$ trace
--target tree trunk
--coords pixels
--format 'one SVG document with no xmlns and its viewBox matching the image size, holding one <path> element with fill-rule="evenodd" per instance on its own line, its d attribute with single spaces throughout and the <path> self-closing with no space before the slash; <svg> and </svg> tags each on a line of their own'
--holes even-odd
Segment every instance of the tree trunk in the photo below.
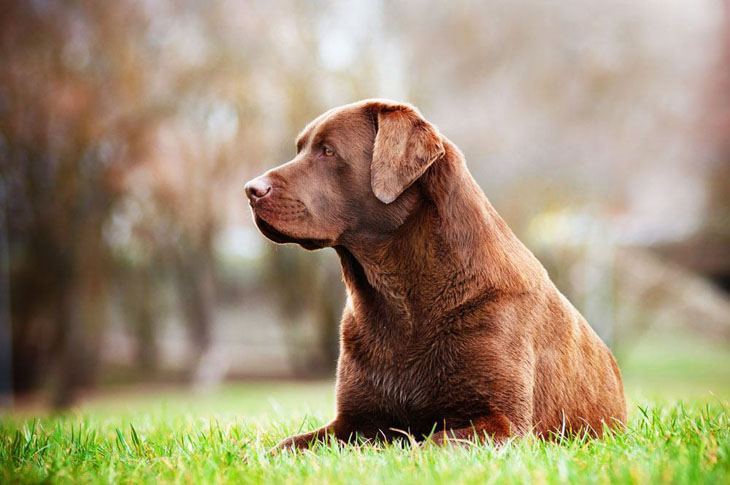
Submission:
<svg viewBox="0 0 730 485">
<path fill-rule="evenodd" d="M 178 293 L 184 313 L 183 317 L 188 328 L 193 351 L 190 370 L 190 379 L 195 381 L 207 372 L 202 368 L 206 363 L 205 357 L 211 346 L 215 298 L 215 287 L 212 248 L 204 248 L 200 250 L 185 251 L 180 255 L 176 269 Z"/>
<path fill-rule="evenodd" d="M 55 306 L 59 332 L 59 369 L 60 373 L 53 400 L 54 408 L 64 408 L 73 404 L 80 389 L 94 383 L 98 368 L 101 334 L 106 318 L 105 292 L 106 274 L 104 263 L 104 248 L 101 237 L 102 219 L 90 215 L 84 225 L 79 224 L 80 228 L 76 238 L 70 241 L 66 251 L 59 255 L 62 270 Z"/>
<path fill-rule="evenodd" d="M 159 356 L 155 329 L 158 315 L 157 308 L 157 280 L 155 274 L 157 270 L 154 264 L 146 262 L 142 265 L 134 265 L 126 270 L 123 278 L 124 286 L 121 290 L 124 316 L 129 320 L 135 340 L 135 362 L 140 374 L 149 377 L 157 370 Z"/>
</svg>

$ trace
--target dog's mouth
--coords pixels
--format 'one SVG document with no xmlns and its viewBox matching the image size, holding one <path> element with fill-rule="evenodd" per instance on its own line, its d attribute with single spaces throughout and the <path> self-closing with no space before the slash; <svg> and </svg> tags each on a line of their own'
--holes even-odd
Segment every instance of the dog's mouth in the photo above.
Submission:
<svg viewBox="0 0 730 485">
<path fill-rule="evenodd" d="M 277 229 L 258 215 L 254 214 L 254 219 L 257 226 L 263 235 L 272 241 L 280 244 L 293 243 L 298 244 L 309 250 L 321 249 L 329 245 L 327 241 L 323 239 L 297 238 L 289 235 Z"/>
</svg>

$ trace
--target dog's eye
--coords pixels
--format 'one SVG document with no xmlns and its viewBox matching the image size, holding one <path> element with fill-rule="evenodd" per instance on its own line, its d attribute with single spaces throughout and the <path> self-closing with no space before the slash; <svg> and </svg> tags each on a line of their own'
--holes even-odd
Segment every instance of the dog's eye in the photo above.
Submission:
<svg viewBox="0 0 730 485">
<path fill-rule="evenodd" d="M 322 148 L 322 152 L 325 156 L 330 157 L 334 156 L 335 154 L 334 150 L 327 146 L 323 146 Z"/>
</svg>

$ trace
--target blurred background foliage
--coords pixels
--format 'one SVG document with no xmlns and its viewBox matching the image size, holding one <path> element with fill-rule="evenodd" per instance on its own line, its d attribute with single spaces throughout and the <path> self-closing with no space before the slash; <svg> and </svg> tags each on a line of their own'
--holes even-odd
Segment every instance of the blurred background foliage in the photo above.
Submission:
<svg viewBox="0 0 730 485">
<path fill-rule="evenodd" d="M 410 100 L 464 151 L 473 174 L 507 222 L 545 264 L 554 280 L 616 352 L 630 380 L 638 368 L 668 382 L 679 375 L 699 386 L 709 374 L 713 387 L 730 389 L 730 57 L 730 2 L 721 0 L 443 2 L 158 0 L 72 1 L 4 1 L 0 10 L 0 390 L 6 404 L 40 397 L 58 408 L 70 405 L 85 390 L 117 384 L 187 383 L 204 389 L 228 379 L 332 377 L 337 355 L 338 323 L 344 295 L 336 259 L 330 250 L 313 253 L 266 243 L 253 226 L 241 188 L 247 179 L 292 157 L 294 136 L 309 120 L 330 107 L 371 96 Z"/>
</svg>

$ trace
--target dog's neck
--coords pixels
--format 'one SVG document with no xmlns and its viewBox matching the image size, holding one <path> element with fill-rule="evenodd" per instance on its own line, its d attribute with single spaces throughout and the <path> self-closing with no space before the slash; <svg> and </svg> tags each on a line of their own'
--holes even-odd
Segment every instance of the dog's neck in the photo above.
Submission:
<svg viewBox="0 0 730 485">
<path fill-rule="evenodd" d="M 352 299 L 367 306 L 388 308 L 410 322 L 436 317 L 478 298 L 526 291 L 539 279 L 535 272 L 544 270 L 534 257 L 519 241 L 493 208 L 467 170 L 462 155 L 448 141 L 446 155 L 432 166 L 416 188 L 422 191 L 422 202 L 401 227 L 393 235 L 368 235 L 336 249 L 341 258 L 344 278 Z M 531 268 L 526 274 L 523 268 Z"/>
</svg>

